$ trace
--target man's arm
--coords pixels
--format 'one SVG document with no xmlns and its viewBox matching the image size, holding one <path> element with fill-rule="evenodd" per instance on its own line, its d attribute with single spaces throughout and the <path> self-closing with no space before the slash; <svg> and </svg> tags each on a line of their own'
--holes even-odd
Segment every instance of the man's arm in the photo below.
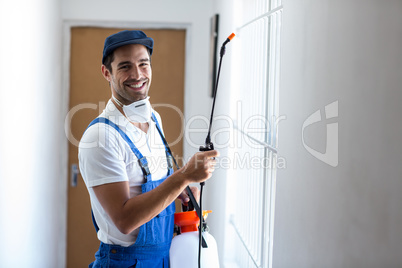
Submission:
<svg viewBox="0 0 402 268">
<path fill-rule="evenodd" d="M 209 179 L 214 169 L 215 161 L 213 158 L 218 156 L 218 151 L 214 151 L 200 152 L 194 155 L 184 167 L 174 173 L 156 188 L 149 192 L 130 198 L 129 182 L 120 182 L 105 184 L 93 187 L 94 192 L 100 203 L 121 233 L 127 234 L 138 228 L 156 216 L 171 203 L 181 194 L 188 184 L 193 183 L 198 183 Z"/>
</svg>

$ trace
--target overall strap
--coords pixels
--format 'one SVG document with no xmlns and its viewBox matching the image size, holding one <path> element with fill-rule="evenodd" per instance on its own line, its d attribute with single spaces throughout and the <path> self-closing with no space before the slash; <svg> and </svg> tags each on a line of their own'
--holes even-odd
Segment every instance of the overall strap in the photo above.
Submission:
<svg viewBox="0 0 402 268">
<path fill-rule="evenodd" d="M 154 113 L 153 112 L 151 118 L 155 123 L 156 127 L 160 135 L 165 147 L 166 157 L 168 165 L 168 172 L 173 173 L 173 161 L 175 162 L 176 166 L 178 166 L 173 156 L 169 146 L 163 134 L 159 124 L 156 117 Z"/>
<path fill-rule="evenodd" d="M 139 164 L 142 170 L 144 177 L 145 181 L 151 181 L 151 174 L 148 165 L 147 159 L 141 153 L 131 140 L 126 133 L 122 130 L 114 123 L 108 119 L 103 117 L 99 117 L 95 119 L 89 124 L 88 128 L 93 125 L 97 123 L 104 123 L 114 128 L 128 144 L 132 151 L 138 159 Z"/>
</svg>

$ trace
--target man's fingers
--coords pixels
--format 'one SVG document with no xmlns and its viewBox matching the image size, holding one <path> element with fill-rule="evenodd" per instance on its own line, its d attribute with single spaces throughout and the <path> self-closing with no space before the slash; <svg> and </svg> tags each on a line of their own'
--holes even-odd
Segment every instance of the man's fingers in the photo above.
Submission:
<svg viewBox="0 0 402 268">
<path fill-rule="evenodd" d="M 190 200 L 186 192 L 183 191 L 179 196 L 179 199 L 182 200 L 183 204 L 184 203 L 190 202 L 188 201 Z"/>
<path fill-rule="evenodd" d="M 190 188 L 193 195 L 196 199 L 198 202 L 199 198 L 200 192 L 198 188 L 194 186 L 191 186 Z"/>
<path fill-rule="evenodd" d="M 219 156 L 219 152 L 215 150 L 210 151 L 205 151 L 196 153 L 185 166 L 185 167 L 181 169 L 181 172 L 186 175 L 190 182 L 201 182 L 206 180 L 210 178 L 216 164 L 215 157 Z"/>
<path fill-rule="evenodd" d="M 219 152 L 216 150 L 213 150 L 209 151 L 205 151 L 203 152 L 205 157 L 211 158 L 212 157 L 217 157 L 219 156 Z"/>
</svg>

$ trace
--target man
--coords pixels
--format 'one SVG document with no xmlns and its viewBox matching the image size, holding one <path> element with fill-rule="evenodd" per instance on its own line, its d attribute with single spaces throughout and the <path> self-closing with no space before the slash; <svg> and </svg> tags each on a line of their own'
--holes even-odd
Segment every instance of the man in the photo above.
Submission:
<svg viewBox="0 0 402 268">
<path fill-rule="evenodd" d="M 153 267 L 169 267 L 169 250 L 173 232 L 174 200 L 180 196 L 183 202 L 189 202 L 185 187 L 191 183 L 197 183 L 210 179 L 215 163 L 214 157 L 219 156 L 217 151 L 200 152 L 194 155 L 184 167 L 173 173 L 170 151 L 164 142 L 160 116 L 151 107 L 148 95 L 152 77 L 151 58 L 153 47 L 153 40 L 140 31 L 123 31 L 110 36 L 105 40 L 101 70 L 104 77 L 110 84 L 112 96 L 102 114 L 89 125 L 80 142 L 79 155 L 80 168 L 90 196 L 94 222 L 101 245 L 95 256 L 96 260 L 89 267 Z"/>
</svg>

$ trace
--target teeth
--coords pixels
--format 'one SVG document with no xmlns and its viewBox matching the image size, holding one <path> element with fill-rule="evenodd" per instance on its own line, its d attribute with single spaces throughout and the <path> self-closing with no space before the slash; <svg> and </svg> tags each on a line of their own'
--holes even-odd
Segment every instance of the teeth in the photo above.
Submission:
<svg viewBox="0 0 402 268">
<path fill-rule="evenodd" d="M 141 84 L 133 84 L 129 86 L 135 88 L 139 88 L 143 85 Z"/>
</svg>

